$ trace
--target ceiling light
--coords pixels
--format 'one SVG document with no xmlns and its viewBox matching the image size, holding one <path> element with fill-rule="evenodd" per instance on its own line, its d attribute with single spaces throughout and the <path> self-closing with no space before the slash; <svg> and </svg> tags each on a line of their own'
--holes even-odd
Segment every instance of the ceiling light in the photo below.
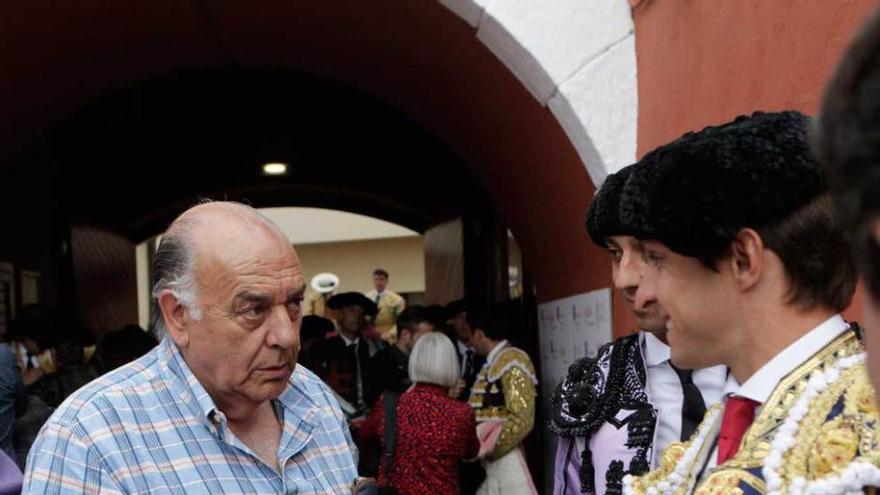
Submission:
<svg viewBox="0 0 880 495">
<path fill-rule="evenodd" d="M 262 168 L 265 175 L 286 175 L 288 167 L 287 164 L 278 162 L 264 164 Z"/>
</svg>

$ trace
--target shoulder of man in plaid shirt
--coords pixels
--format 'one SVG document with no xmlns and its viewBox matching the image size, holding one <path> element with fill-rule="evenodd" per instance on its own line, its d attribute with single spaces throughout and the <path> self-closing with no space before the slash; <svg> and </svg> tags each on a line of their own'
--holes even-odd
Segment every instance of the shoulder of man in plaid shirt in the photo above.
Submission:
<svg viewBox="0 0 880 495">
<path fill-rule="evenodd" d="M 199 383 L 170 339 L 166 338 L 158 347 L 140 359 L 99 378 L 76 392 L 61 405 L 42 429 L 29 454 L 23 493 L 316 493 L 350 493 L 351 482 L 357 477 L 353 444 L 344 416 L 324 383 L 302 366 L 297 366 L 286 389 L 274 403 L 283 427 L 278 457 L 281 474 L 265 464 L 228 429 L 225 418 Z"/>
</svg>

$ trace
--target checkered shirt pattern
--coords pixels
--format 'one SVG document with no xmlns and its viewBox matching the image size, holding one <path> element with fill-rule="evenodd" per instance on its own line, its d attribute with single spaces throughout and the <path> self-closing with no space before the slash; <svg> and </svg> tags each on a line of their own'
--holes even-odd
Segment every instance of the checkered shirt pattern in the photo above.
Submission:
<svg viewBox="0 0 880 495">
<path fill-rule="evenodd" d="M 351 485 L 357 474 L 353 443 L 344 416 L 326 385 L 307 369 L 297 366 L 286 389 L 274 403 L 283 427 L 277 458 L 281 474 L 270 468 L 231 432 L 224 416 L 198 381 L 171 340 L 167 336 L 155 349 L 136 361 L 100 377 L 71 395 L 56 411 L 42 429 L 28 456 L 23 494 L 65 494 L 69 493 L 134 494 L 154 493 L 171 494 L 334 494 L 351 493 Z"/>
</svg>

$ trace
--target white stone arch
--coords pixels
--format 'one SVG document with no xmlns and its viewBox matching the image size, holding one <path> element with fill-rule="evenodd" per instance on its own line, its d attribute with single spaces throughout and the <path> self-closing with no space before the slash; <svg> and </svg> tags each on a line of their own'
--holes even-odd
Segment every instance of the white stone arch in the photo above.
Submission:
<svg viewBox="0 0 880 495">
<path fill-rule="evenodd" d="M 607 175 L 634 161 L 636 157 L 638 104 L 634 28 L 629 0 L 438 0 L 476 29 L 476 35 L 515 75 L 542 105 L 548 106 L 574 145 L 594 184 L 598 187 Z"/>
</svg>

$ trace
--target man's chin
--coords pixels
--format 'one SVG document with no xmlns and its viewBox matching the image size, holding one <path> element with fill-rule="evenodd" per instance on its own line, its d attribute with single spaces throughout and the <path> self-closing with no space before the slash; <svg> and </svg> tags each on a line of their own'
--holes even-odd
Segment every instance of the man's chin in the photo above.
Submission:
<svg viewBox="0 0 880 495">
<path fill-rule="evenodd" d="M 666 319 L 660 318 L 640 318 L 637 314 L 635 318 L 639 329 L 653 334 L 659 338 L 665 340 L 665 335 L 667 331 L 666 324 Z"/>
<path fill-rule="evenodd" d="M 703 367 L 696 363 L 690 356 L 684 355 L 680 355 L 672 354 L 670 357 L 670 363 L 676 367 L 682 369 L 697 369 Z"/>
<path fill-rule="evenodd" d="M 274 381 L 262 384 L 257 395 L 264 397 L 267 400 L 273 400 L 278 398 L 284 392 L 288 385 L 288 381 Z"/>
<path fill-rule="evenodd" d="M 673 345 L 670 360 L 672 364 L 678 368 L 694 370 L 708 368 L 722 364 L 714 361 L 711 357 L 704 352 L 699 352 L 699 349 L 693 350 L 696 352 L 681 352 L 684 351 L 679 343 L 679 346 Z M 675 352 L 677 347 L 679 352 Z"/>
</svg>

